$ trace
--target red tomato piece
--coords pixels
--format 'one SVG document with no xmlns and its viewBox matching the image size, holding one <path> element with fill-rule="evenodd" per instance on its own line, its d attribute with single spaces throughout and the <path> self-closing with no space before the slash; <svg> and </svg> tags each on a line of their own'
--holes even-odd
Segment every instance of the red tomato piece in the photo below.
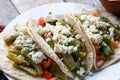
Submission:
<svg viewBox="0 0 120 80">
<path fill-rule="evenodd" d="M 49 57 L 48 59 L 41 62 L 41 65 L 43 69 L 47 69 L 45 68 L 49 67 L 50 63 L 51 63 L 51 59 Z"/>
<path fill-rule="evenodd" d="M 46 70 L 44 70 L 42 75 L 45 79 L 50 80 L 52 78 L 52 74 Z"/>
<path fill-rule="evenodd" d="M 45 23 L 44 17 L 41 16 L 38 21 L 38 25 L 39 25 L 43 26 Z"/>
<path fill-rule="evenodd" d="M 119 45 L 118 41 L 112 41 L 111 43 L 114 48 L 118 48 L 118 43 Z"/>
<path fill-rule="evenodd" d="M 97 16 L 97 13 L 93 12 L 92 15 L 93 16 Z"/>
<path fill-rule="evenodd" d="M 100 57 L 100 56 L 97 52 L 96 54 L 96 60 L 98 61 Z"/>
</svg>

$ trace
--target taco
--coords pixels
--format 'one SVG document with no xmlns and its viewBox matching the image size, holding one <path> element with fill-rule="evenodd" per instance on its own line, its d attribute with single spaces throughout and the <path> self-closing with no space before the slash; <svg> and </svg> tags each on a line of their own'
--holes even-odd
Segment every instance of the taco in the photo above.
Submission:
<svg viewBox="0 0 120 80">
<path fill-rule="evenodd" d="M 56 64 L 55 60 L 54 61 L 51 59 L 51 55 L 46 55 L 46 54 L 31 37 L 28 33 L 26 28 L 28 27 L 27 23 L 23 24 L 19 24 L 15 25 L 14 30 L 11 26 L 8 30 L 6 27 L 6 30 L 2 33 L 0 35 L 0 66 L 0 70 L 1 70 L 5 73 L 14 78 L 20 80 L 47 80 L 53 79 L 51 80 L 66 80 L 67 78 L 66 74 L 61 70 L 58 64 Z M 53 58 L 56 59 L 58 58 L 56 56 L 53 55 L 52 57 L 56 57 L 57 58 Z M 36 26 L 38 25 L 33 25 Z M 15 31 L 16 29 L 16 33 Z"/>
<path fill-rule="evenodd" d="M 87 9 L 83 9 L 82 11 L 75 13 L 72 14 L 76 20 L 80 25 L 80 27 L 83 31 L 83 33 L 85 33 L 89 39 L 89 40 L 92 44 L 91 47 L 94 47 L 95 52 L 94 55 L 94 65 L 97 71 L 98 70 L 102 69 L 120 60 L 120 20 L 118 19 L 114 16 L 106 11 L 98 9 L 90 9 L 92 10 Z"/>
<path fill-rule="evenodd" d="M 84 34 L 79 26 L 79 25 L 72 16 L 69 13 L 64 16 L 56 17 L 51 14 L 48 15 L 45 19 L 42 17 L 41 16 L 38 22 L 39 27 L 38 25 L 35 29 L 35 26 L 29 26 L 27 30 L 29 34 L 33 37 L 34 41 L 39 44 L 39 46 L 43 48 L 44 51 L 48 50 L 46 51 L 49 53 L 53 53 L 49 55 L 57 55 L 57 56 L 62 62 L 67 67 L 62 67 L 62 65 L 60 65 L 61 67 L 66 69 L 67 72 L 61 70 L 69 76 L 69 75 L 68 71 L 69 73 L 70 71 L 73 76 L 74 74 L 74 80 L 75 78 L 75 77 L 80 79 L 85 77 L 86 75 L 90 73 L 90 72 L 93 67 L 93 50 L 90 44 L 90 43 Z M 30 21 L 35 23 L 33 24 L 36 24 L 37 23 L 33 20 Z M 48 46 L 51 48 L 47 50 L 46 46 Z M 43 43 L 44 42 L 46 43 Z"/>
</svg>

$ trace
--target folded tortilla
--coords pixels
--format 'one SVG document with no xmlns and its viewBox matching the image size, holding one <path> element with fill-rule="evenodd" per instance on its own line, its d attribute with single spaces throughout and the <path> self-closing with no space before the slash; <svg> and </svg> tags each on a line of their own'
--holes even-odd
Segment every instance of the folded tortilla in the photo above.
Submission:
<svg viewBox="0 0 120 80">
<path fill-rule="evenodd" d="M 104 10 L 98 9 L 83 9 L 83 11 L 78 12 L 71 14 L 74 15 L 74 19 L 76 19 L 76 20 L 80 25 L 79 26 L 82 30 L 84 34 L 86 34 L 88 38 L 90 36 L 88 35 L 87 35 L 86 31 L 87 30 L 83 28 L 86 27 L 82 25 L 82 23 L 78 17 L 80 17 L 82 14 L 91 15 L 94 13 L 96 13 L 95 16 L 96 16 L 96 14 L 99 16 L 102 16 L 107 18 L 111 21 L 109 22 L 112 22 L 112 24 L 119 24 L 120 26 L 120 19 L 119 19 L 115 16 Z M 97 67 L 96 60 L 96 52 L 95 48 L 93 44 L 91 44 L 92 49 L 93 47 L 94 55 L 94 66 L 96 70 L 100 70 L 114 63 L 119 61 L 120 59 L 120 42 L 118 41 L 119 42 L 118 47 L 119 48 L 115 48 L 114 54 L 112 54 L 112 55 L 109 60 L 109 57 L 108 59 L 101 67 Z M 92 43 L 94 43 L 90 40 L 89 38 L 89 42 Z M 92 18 L 91 19 L 92 21 Z"/>
<path fill-rule="evenodd" d="M 2 31 L 4 32 L 0 34 L 0 62 L 1 60 L 0 65 L 0 70 L 1 70 L 6 74 L 10 76 L 12 78 L 19 80 L 25 80 L 23 79 L 30 80 L 46 80 L 44 78 L 34 77 L 33 77 L 18 69 L 14 68 L 16 67 L 13 67 L 12 63 L 14 63 L 6 57 L 8 53 L 8 48 L 4 41 L 4 36 L 7 35 L 11 34 L 15 32 L 12 26 L 11 29 L 7 29 L 4 31 Z"/>
<path fill-rule="evenodd" d="M 12 78 L 14 79 L 21 80 L 25 80 L 23 79 L 30 80 L 45 80 L 47 79 L 37 76 L 38 77 L 34 77 L 30 75 L 29 75 L 25 72 L 16 68 L 12 65 L 14 62 L 7 58 L 8 51 L 8 47 L 5 43 L 4 41 L 4 37 L 11 34 L 14 34 L 19 33 L 15 31 L 14 27 L 10 27 L 10 28 L 7 27 L 0 35 L 0 62 L 1 60 L 0 66 L 0 70 L 1 70 L 6 74 Z M 42 51 L 42 48 L 39 46 L 41 50 L 41 51 L 45 53 L 44 55 L 50 56 L 48 57 L 50 58 L 55 61 L 56 61 L 57 64 L 62 65 L 64 65 L 59 63 L 62 61 L 58 62 L 60 61 L 56 59 L 58 59 L 56 55 L 54 55 L 46 54 L 46 53 L 49 49 L 46 45 L 46 49 L 45 47 L 46 51 Z M 29 26 L 25 23 L 26 24 L 22 24 L 23 26 L 22 27 L 24 28 Z M 50 80 L 55 80 L 59 78 L 54 77 Z M 72 76 L 74 75 L 70 74 L 71 77 L 74 77 Z M 36 26 L 37 26 L 37 24 L 33 25 Z M 19 29 L 21 26 L 20 24 Z M 45 44 L 44 42 L 43 45 Z M 32 24 L 31 26 L 33 26 Z"/>
<path fill-rule="evenodd" d="M 31 22 L 32 24 L 36 24 L 37 23 L 33 20 L 30 20 L 28 23 L 28 25 L 30 25 L 27 30 L 28 32 L 36 43 L 38 43 L 38 45 L 43 49 L 41 50 L 45 51 L 46 55 L 49 55 L 57 56 L 55 57 L 52 58 L 52 56 L 51 56 L 51 60 L 52 59 L 57 63 L 58 63 L 62 71 L 70 77 L 74 79 L 75 79 L 76 75 L 75 75 L 71 72 L 70 72 L 63 62 L 59 59 L 56 54 L 53 50 L 51 47 L 50 49 L 50 47 L 46 41 L 42 38 L 42 35 L 38 34 L 37 29 L 36 27 L 36 30 L 34 26 L 31 26 Z M 71 14 L 72 13 L 67 13 L 69 14 L 66 14 L 65 18 L 66 22 L 72 26 L 72 27 L 76 32 L 77 33 L 81 36 L 80 40 L 81 39 L 84 44 L 85 42 L 85 46 L 87 50 L 87 52 L 86 57 L 84 61 L 86 65 L 87 70 L 85 74 L 86 75 L 90 73 L 92 68 L 93 68 L 93 60 L 94 54 L 93 56 L 94 51 L 92 46 L 91 48 L 91 44 L 90 46 L 91 43 L 86 37 L 82 31 L 82 30 L 79 26 L 80 24 L 76 22 L 76 21 Z M 56 58 L 58 59 L 53 59 L 55 58 Z M 32 23 L 33 22 L 35 23 Z"/>
</svg>

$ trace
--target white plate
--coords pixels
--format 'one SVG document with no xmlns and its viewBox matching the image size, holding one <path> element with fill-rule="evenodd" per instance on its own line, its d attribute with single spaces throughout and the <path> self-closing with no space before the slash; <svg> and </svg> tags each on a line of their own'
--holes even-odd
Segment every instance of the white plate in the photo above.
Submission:
<svg viewBox="0 0 120 80">
<path fill-rule="evenodd" d="M 74 3 L 53 3 L 55 4 L 50 4 L 38 7 L 30 10 L 24 13 L 23 13 L 10 22 L 7 26 L 7 27 L 11 27 L 15 25 L 17 23 L 25 22 L 26 21 L 30 18 L 36 19 L 37 20 L 40 16 L 44 16 L 45 15 L 49 12 L 52 12 L 54 16 L 55 15 L 58 15 L 56 16 L 63 15 L 69 11 L 76 12 L 74 11 L 78 11 L 83 8 L 92 8 L 92 7 L 87 5 Z M 109 67 L 104 70 L 94 74 L 93 76 L 87 76 L 86 80 L 120 80 L 120 63 L 118 63 L 114 65 L 110 67 Z M 12 78 L 8 77 L 10 80 L 12 80 Z M 7 29 L 6 27 L 3 32 Z"/>
</svg>

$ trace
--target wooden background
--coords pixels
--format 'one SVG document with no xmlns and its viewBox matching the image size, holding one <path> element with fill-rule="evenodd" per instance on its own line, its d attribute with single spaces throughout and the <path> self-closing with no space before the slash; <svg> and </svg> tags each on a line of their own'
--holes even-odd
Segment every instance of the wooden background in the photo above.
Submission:
<svg viewBox="0 0 120 80">
<path fill-rule="evenodd" d="M 32 8 L 46 4 L 60 2 L 58 3 L 63 2 L 74 2 L 81 3 L 97 7 L 103 8 L 99 1 L 100 0 L 0 0 L 0 24 L 2 25 L 6 25 L 13 19 L 20 14 Z"/>
</svg>

